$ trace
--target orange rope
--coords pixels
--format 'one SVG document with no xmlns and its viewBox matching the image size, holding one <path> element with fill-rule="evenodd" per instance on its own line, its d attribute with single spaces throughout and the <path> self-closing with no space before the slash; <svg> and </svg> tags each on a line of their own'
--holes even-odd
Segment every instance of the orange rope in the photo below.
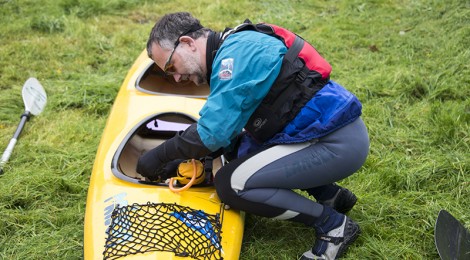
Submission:
<svg viewBox="0 0 470 260">
<path fill-rule="evenodd" d="M 170 180 L 169 185 L 169 189 L 173 192 L 177 193 L 180 192 L 185 191 L 190 188 L 195 181 L 196 180 L 197 170 L 196 163 L 194 159 L 192 159 L 193 169 L 194 169 L 192 178 L 191 179 L 186 185 L 181 188 L 178 189 L 173 187 L 173 183 L 174 181 L 172 177 Z"/>
</svg>

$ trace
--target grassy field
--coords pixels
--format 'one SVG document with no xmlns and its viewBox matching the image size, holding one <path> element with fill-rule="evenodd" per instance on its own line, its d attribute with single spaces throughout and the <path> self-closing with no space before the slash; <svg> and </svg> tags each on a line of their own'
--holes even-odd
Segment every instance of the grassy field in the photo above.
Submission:
<svg viewBox="0 0 470 260">
<path fill-rule="evenodd" d="M 216 1 L 72 0 L 0 0 L 0 150 L 5 149 L 16 128 L 24 108 L 21 93 L 22 84 L 30 77 L 37 77 L 47 91 L 48 103 L 43 113 L 29 121 L 0 179 L 0 259 L 83 259 L 83 224 L 87 189 L 95 154 L 106 119 L 118 90 L 133 61 L 144 48 L 149 31 L 158 17 L 167 12 L 190 10 L 206 26 L 219 30 L 236 25 L 248 17 L 255 22 L 266 21 L 291 29 L 310 41 L 333 66 L 332 78 L 356 94 L 364 105 L 363 118 L 369 129 L 371 144 L 370 156 L 361 171 L 341 183 L 358 194 L 359 202 L 349 215 L 361 225 L 364 233 L 349 250 L 344 259 L 438 259 L 433 237 L 435 220 L 440 209 L 446 209 L 470 228 L 470 3 L 466 1 L 411 0 L 253 1 Z M 295 259 L 313 244 L 313 230 L 294 223 L 274 221 L 247 215 L 241 259 Z"/>
</svg>

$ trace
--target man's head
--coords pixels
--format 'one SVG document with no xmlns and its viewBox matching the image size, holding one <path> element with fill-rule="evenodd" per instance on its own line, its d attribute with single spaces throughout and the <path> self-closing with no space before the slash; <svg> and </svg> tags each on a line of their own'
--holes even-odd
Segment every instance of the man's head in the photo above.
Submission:
<svg viewBox="0 0 470 260">
<path fill-rule="evenodd" d="M 197 85 L 207 83 L 206 72 L 207 71 L 205 57 L 207 35 L 210 30 L 202 26 L 198 19 L 194 18 L 190 13 L 184 12 L 179 12 L 165 15 L 156 23 L 151 32 L 147 44 L 147 51 L 148 55 L 165 73 L 174 77 L 176 81 L 190 80 L 197 84 Z"/>
</svg>

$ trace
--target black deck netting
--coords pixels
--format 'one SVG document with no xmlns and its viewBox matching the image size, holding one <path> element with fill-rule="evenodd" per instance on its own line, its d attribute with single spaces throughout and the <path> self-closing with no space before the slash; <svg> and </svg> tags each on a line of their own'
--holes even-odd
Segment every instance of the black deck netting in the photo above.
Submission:
<svg viewBox="0 0 470 260">
<path fill-rule="evenodd" d="M 137 254 L 154 251 L 162 251 L 173 252 L 176 256 L 190 257 L 197 259 L 223 259 L 221 255 L 221 227 L 220 214 L 211 215 L 200 210 L 196 210 L 188 207 L 175 204 L 155 203 L 148 202 L 147 204 L 136 204 L 116 207 L 113 212 L 111 217 L 112 221 L 106 232 L 107 236 L 103 254 L 105 259 L 116 259 L 128 255 Z"/>
</svg>

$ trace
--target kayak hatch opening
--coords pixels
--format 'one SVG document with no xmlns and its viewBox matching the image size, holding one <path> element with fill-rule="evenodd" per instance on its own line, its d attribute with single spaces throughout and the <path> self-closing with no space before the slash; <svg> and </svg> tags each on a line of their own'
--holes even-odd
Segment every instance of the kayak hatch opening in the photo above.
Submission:
<svg viewBox="0 0 470 260">
<path fill-rule="evenodd" d="M 163 186 L 168 186 L 168 180 L 150 181 L 146 179 L 136 171 L 137 162 L 140 156 L 146 152 L 156 147 L 172 137 L 179 131 L 183 131 L 192 124 L 196 122 L 196 119 L 188 115 L 174 112 L 175 113 L 165 113 L 153 115 L 144 119 L 131 130 L 122 141 L 114 155 L 111 166 L 113 174 L 117 177 L 128 182 L 145 184 Z M 223 164 L 223 157 L 214 158 L 205 157 L 200 159 L 205 163 L 206 179 L 203 183 L 196 185 L 193 187 L 204 186 L 213 186 L 213 175 Z M 212 173 L 207 174 L 208 170 Z"/>
</svg>

